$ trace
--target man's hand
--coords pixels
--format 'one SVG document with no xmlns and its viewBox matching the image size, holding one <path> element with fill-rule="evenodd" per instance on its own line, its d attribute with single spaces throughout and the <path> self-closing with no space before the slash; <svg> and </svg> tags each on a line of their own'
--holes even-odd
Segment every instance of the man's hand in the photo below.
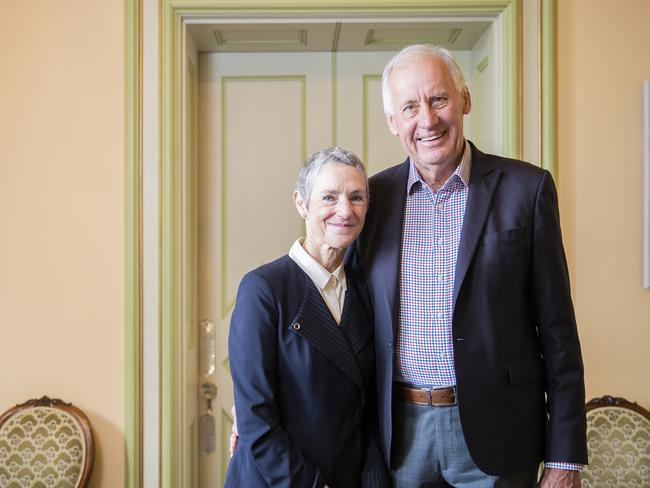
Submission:
<svg viewBox="0 0 650 488">
<path fill-rule="evenodd" d="M 581 486 L 580 472 L 556 468 L 545 468 L 537 488 L 580 488 Z"/>
<path fill-rule="evenodd" d="M 235 406 L 233 405 L 231 409 L 231 413 L 233 417 L 233 422 L 230 436 L 229 437 L 229 443 L 230 457 L 233 456 L 237 446 L 238 440 L 238 434 L 236 414 Z"/>
</svg>

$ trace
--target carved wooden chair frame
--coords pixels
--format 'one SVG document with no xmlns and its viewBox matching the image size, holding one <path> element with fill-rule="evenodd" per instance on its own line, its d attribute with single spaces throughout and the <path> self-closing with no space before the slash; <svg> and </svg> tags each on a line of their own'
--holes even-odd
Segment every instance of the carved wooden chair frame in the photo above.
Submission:
<svg viewBox="0 0 650 488">
<path fill-rule="evenodd" d="M 635 402 L 631 402 L 624 398 L 607 395 L 600 397 L 591 399 L 586 405 L 586 413 L 600 408 L 611 407 L 616 407 L 632 411 L 644 418 L 650 423 L 650 412 L 644 408 L 640 406 Z"/>
<path fill-rule="evenodd" d="M 79 477 L 78 488 L 85 488 L 89 481 L 94 465 L 94 441 L 89 420 L 83 411 L 71 404 L 55 398 L 51 398 L 44 396 L 39 399 L 32 399 L 17 405 L 9 409 L 0 416 L 0 429 L 12 417 L 26 410 L 39 407 L 48 407 L 58 409 L 66 412 L 72 416 L 82 431 L 85 445 L 85 457 L 83 461 L 83 470 Z"/>
<path fill-rule="evenodd" d="M 635 411 L 646 418 L 650 423 L 650 412 L 637 404 L 636 402 L 631 402 L 624 398 L 620 397 L 614 397 L 606 394 L 605 396 L 594 398 L 586 404 L 586 411 L 588 412 L 597 408 L 606 407 L 620 407 Z"/>
</svg>

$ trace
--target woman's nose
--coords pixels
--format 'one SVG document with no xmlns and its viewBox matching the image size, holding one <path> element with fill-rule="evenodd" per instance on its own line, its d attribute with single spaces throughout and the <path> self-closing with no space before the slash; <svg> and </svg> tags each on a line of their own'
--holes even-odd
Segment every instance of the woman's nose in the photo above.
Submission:
<svg viewBox="0 0 650 488">
<path fill-rule="evenodd" d="M 338 204 L 338 208 L 337 208 L 339 216 L 348 217 L 352 214 L 352 209 L 350 201 L 346 198 L 340 198 Z"/>
</svg>

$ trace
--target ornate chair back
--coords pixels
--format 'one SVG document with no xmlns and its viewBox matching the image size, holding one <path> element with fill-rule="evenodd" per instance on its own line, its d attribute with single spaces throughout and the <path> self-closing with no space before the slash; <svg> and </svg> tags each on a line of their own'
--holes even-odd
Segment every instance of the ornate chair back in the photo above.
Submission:
<svg viewBox="0 0 650 488">
<path fill-rule="evenodd" d="M 0 487 L 7 488 L 39 487 L 84 488 L 88 484 L 94 461 L 94 444 L 89 421 L 85 414 L 79 409 L 71 404 L 45 396 L 13 407 L 0 416 Z"/>
<path fill-rule="evenodd" d="M 650 487 L 650 412 L 641 407 L 622 398 L 606 396 L 593 399 L 587 403 L 587 433 L 589 464 L 582 473 L 582 488 L 617 487 Z"/>
</svg>

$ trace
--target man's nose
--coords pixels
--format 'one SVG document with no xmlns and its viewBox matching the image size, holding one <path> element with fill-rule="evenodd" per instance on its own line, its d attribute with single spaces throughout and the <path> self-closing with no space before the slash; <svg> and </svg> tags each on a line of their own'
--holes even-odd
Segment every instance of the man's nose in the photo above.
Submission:
<svg viewBox="0 0 650 488">
<path fill-rule="evenodd" d="M 423 109 L 420 112 L 420 126 L 424 128 L 431 128 L 435 126 L 438 120 L 437 111 L 432 107 L 425 105 Z"/>
</svg>

